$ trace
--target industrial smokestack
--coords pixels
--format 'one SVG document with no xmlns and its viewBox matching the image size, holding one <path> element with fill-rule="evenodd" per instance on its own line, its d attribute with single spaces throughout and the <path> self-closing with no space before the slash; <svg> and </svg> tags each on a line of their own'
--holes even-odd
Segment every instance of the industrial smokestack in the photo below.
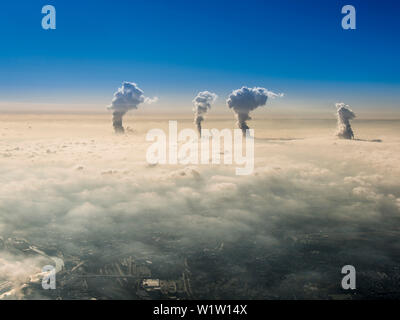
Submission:
<svg viewBox="0 0 400 320">
<path fill-rule="evenodd" d="M 112 118 L 113 126 L 116 134 L 117 133 L 124 133 L 124 128 L 122 125 L 122 118 L 125 114 L 127 112 L 123 112 L 115 111 L 113 113 L 113 120 Z"/>
<path fill-rule="evenodd" d="M 269 98 L 282 97 L 284 94 L 277 94 L 268 90 L 264 88 L 257 87 L 251 88 L 246 87 L 242 87 L 241 89 L 234 90 L 229 96 L 227 100 L 227 104 L 229 108 L 233 109 L 236 117 L 238 126 L 242 131 L 244 136 L 246 136 L 246 130 L 250 128 L 247 124 L 247 120 L 251 120 L 250 112 L 260 106 L 264 106 Z"/>
<path fill-rule="evenodd" d="M 340 138 L 343 139 L 352 139 L 354 138 L 354 134 L 350 124 L 350 120 L 354 119 L 356 116 L 354 112 L 350 109 L 349 105 L 347 105 L 343 103 L 336 103 L 337 113 L 337 131 L 336 135 Z"/>
<path fill-rule="evenodd" d="M 218 96 L 214 93 L 207 91 L 203 91 L 198 93 L 196 97 L 193 99 L 194 107 L 193 112 L 194 110 L 195 114 L 194 123 L 196 124 L 198 132 L 199 132 L 199 136 L 201 136 L 201 124 L 204 119 L 204 117 L 208 110 L 209 109 L 211 108 L 211 104 L 215 102 Z"/>
<path fill-rule="evenodd" d="M 123 82 L 122 87 L 117 90 L 114 95 L 111 105 L 108 106 L 108 109 L 113 110 L 113 126 L 116 133 L 124 133 L 123 120 L 123 116 L 130 110 L 137 109 L 139 104 L 143 102 L 149 104 L 157 101 L 159 99 L 156 97 L 152 99 L 144 96 L 143 92 L 135 83 L 129 82 Z"/>
</svg>

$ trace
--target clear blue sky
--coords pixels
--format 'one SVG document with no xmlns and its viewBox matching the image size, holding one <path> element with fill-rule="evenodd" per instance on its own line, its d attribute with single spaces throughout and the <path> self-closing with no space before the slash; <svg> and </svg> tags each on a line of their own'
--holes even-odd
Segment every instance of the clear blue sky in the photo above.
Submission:
<svg viewBox="0 0 400 320">
<path fill-rule="evenodd" d="M 101 108 L 111 100 L 113 93 L 123 80 L 136 82 L 148 96 L 159 96 L 161 107 L 164 101 L 186 103 L 200 90 L 212 90 L 224 99 L 231 90 L 243 86 L 261 86 L 286 94 L 285 103 L 304 105 L 329 104 L 340 100 L 366 108 L 399 106 L 400 89 L 400 18 L 400 1 L 338 0 L 283 0 L 259 1 L 149 0 L 145 1 L 59 0 L 21 0 L 17 1 L 2 1 L 0 13 L 0 101 L 31 103 L 95 103 Z M 354 4 L 357 14 L 357 30 L 343 30 L 341 26 L 341 7 L 346 4 Z M 54 5 L 57 11 L 57 30 L 43 30 L 41 26 L 41 7 L 46 4 Z"/>
</svg>

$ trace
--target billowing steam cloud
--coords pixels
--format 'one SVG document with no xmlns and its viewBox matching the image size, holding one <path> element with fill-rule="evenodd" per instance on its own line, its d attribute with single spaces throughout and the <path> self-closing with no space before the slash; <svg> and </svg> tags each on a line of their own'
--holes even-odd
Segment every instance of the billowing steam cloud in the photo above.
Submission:
<svg viewBox="0 0 400 320">
<path fill-rule="evenodd" d="M 218 96 L 214 93 L 207 91 L 203 91 L 198 93 L 196 97 L 193 99 L 195 116 L 194 123 L 196 124 L 199 134 L 200 136 L 201 134 L 201 123 L 204 119 L 204 116 L 211 107 L 211 104 L 215 102 Z"/>
<path fill-rule="evenodd" d="M 241 89 L 234 90 L 230 95 L 227 100 L 227 105 L 232 108 L 236 116 L 238 123 L 239 128 L 243 131 L 243 135 L 245 135 L 248 128 L 247 121 L 251 119 L 250 112 L 258 107 L 266 104 L 268 98 L 282 97 L 284 94 L 277 94 L 267 90 L 267 89 L 258 87 L 250 88 L 246 87 L 242 87 Z"/>
<path fill-rule="evenodd" d="M 354 138 L 354 134 L 350 124 L 350 120 L 354 119 L 356 116 L 354 112 L 348 107 L 350 106 L 343 103 L 336 103 L 337 113 L 337 122 L 338 128 L 336 133 L 339 138 L 346 139 L 352 139 Z"/>
<path fill-rule="evenodd" d="M 116 133 L 124 133 L 124 129 L 122 123 L 122 119 L 125 114 L 130 110 L 137 109 L 140 103 L 145 103 L 150 104 L 158 101 L 157 97 L 153 98 L 149 98 L 144 96 L 143 91 L 134 83 L 124 81 L 121 88 L 118 88 L 117 92 L 114 93 L 114 97 L 110 106 L 108 106 L 108 109 L 113 110 L 113 126 Z"/>
</svg>

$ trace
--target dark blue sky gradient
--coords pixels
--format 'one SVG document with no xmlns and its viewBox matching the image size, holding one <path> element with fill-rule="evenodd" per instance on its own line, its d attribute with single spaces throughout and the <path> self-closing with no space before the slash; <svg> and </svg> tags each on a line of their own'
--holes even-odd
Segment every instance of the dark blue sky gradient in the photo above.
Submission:
<svg viewBox="0 0 400 320">
<path fill-rule="evenodd" d="M 391 107 L 398 102 L 400 82 L 399 42 L 400 20 L 400 1 L 336 0 L 312 0 L 180 1 L 176 0 L 130 1 L 126 0 L 104 1 L 47 0 L 2 1 L 0 13 L 0 101 L 79 101 L 111 99 L 111 95 L 124 80 L 137 82 L 148 94 L 167 98 L 184 99 L 199 90 L 213 90 L 222 95 L 242 85 L 256 85 L 287 93 L 292 100 L 319 97 L 333 99 L 336 94 L 370 101 L 376 99 L 389 99 Z M 55 5 L 57 12 L 57 30 L 46 31 L 41 28 L 41 7 L 46 4 Z M 341 7 L 346 4 L 355 5 L 357 12 L 357 30 L 343 30 L 341 26 Z"/>
</svg>

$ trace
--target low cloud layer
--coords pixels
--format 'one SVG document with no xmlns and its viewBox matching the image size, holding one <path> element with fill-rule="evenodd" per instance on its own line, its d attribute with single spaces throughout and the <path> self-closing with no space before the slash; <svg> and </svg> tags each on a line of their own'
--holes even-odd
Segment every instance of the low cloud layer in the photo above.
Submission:
<svg viewBox="0 0 400 320">
<path fill-rule="evenodd" d="M 355 264 L 360 271 L 359 296 L 371 294 L 374 277 L 394 278 L 398 262 L 397 228 L 400 211 L 400 191 L 398 163 L 400 149 L 397 139 L 388 137 L 381 144 L 356 141 L 350 145 L 344 141 L 329 138 L 296 140 L 256 140 L 256 167 L 252 176 L 236 176 L 232 166 L 148 166 L 144 161 L 144 136 L 104 137 L 99 124 L 100 135 L 66 140 L 64 133 L 57 137 L 0 145 L 0 173 L 2 177 L 0 188 L 0 232 L 4 239 L 15 237 L 25 239 L 50 255 L 63 257 L 69 272 L 79 263 L 78 258 L 85 261 L 85 268 L 91 272 L 99 265 L 112 264 L 119 258 L 127 255 L 151 261 L 151 266 L 162 271 L 164 280 L 182 275 L 182 268 L 190 268 L 193 295 L 198 298 L 287 298 L 328 298 L 339 290 L 341 267 L 346 264 Z M 28 261 L 9 253 L 10 247 L 5 247 L 0 258 L 0 278 L 14 283 L 18 289 L 22 278 L 36 271 L 39 266 L 34 259 L 32 270 Z M 110 298 L 120 294 L 128 296 L 129 288 L 114 291 L 108 287 L 97 296 Z M 14 274 L 9 271 L 14 265 L 20 269 Z M 90 287 L 93 295 L 97 288 Z M 41 290 L 42 295 L 51 294 Z"/>
<path fill-rule="evenodd" d="M 247 129 L 249 128 L 246 121 L 251 120 L 250 112 L 261 106 L 264 106 L 267 102 L 268 98 L 282 97 L 284 94 L 277 94 L 268 90 L 264 88 L 257 87 L 251 88 L 246 87 L 242 87 L 241 89 L 234 90 L 229 96 L 227 100 L 227 104 L 229 108 L 233 109 L 238 122 L 237 123 L 239 127 L 243 132 L 244 136 Z"/>
</svg>

